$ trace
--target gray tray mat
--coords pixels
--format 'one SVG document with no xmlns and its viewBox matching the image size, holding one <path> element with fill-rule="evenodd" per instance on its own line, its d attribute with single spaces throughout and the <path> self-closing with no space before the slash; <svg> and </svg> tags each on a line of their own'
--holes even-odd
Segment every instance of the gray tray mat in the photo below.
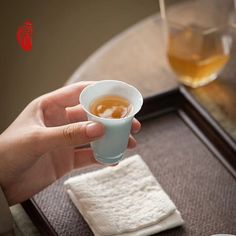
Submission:
<svg viewBox="0 0 236 236">
<path fill-rule="evenodd" d="M 142 156 L 159 182 L 175 203 L 177 207 L 180 211 L 185 222 L 184 226 L 177 228 L 158 234 L 161 236 L 192 235 L 211 235 L 217 233 L 227 233 L 236 234 L 236 181 L 183 121 L 175 113 L 171 113 L 158 118 L 144 122 L 142 126 L 142 130 L 136 137 L 138 141 L 138 146 L 134 150 L 126 152 L 126 156 L 138 153 Z M 67 195 L 63 186 L 63 181 L 69 177 L 94 169 L 75 171 L 64 177 L 35 196 L 34 199 L 41 210 L 57 233 L 62 236 L 88 236 L 93 235 L 90 229 Z"/>
</svg>

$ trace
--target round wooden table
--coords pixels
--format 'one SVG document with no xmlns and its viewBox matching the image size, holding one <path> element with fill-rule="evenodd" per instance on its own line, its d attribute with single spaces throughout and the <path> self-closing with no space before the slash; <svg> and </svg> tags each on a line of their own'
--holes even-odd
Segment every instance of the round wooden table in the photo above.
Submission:
<svg viewBox="0 0 236 236">
<path fill-rule="evenodd" d="M 83 80 L 120 80 L 132 84 L 140 90 L 143 96 L 147 96 L 166 91 L 177 87 L 177 83 L 175 79 L 175 76 L 169 67 L 166 60 L 166 56 L 164 33 L 164 29 L 160 15 L 153 15 L 128 29 L 104 44 L 101 48 L 96 51 L 76 70 L 67 83 L 71 83 Z"/>
</svg>

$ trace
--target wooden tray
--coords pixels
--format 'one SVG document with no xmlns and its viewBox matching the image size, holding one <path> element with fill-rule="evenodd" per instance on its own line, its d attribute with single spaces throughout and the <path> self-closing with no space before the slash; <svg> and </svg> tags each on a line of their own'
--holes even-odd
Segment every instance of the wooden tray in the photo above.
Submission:
<svg viewBox="0 0 236 236">
<path fill-rule="evenodd" d="M 173 200 L 180 211 L 185 221 L 185 225 L 181 227 L 158 234 L 159 235 L 211 235 L 217 233 L 227 233 L 236 234 L 235 220 L 236 216 L 236 146 L 234 142 L 224 131 L 199 105 L 183 87 L 155 96 L 146 98 L 142 109 L 136 117 L 142 121 L 142 132 L 136 136 L 139 144 L 135 150 L 127 151 L 126 156 L 139 153 L 150 168 L 153 173 L 165 190 Z M 24 208 L 43 235 L 64 235 L 78 236 L 93 235 L 88 226 L 70 200 L 65 191 L 63 183 L 67 178 L 94 169 L 89 169 L 85 171 L 77 170 L 62 178 L 32 198 L 22 204 Z"/>
</svg>

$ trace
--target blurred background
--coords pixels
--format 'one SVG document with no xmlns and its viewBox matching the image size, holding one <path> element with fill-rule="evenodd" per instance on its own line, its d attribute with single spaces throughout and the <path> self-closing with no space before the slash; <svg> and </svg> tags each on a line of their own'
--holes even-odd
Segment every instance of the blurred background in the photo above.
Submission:
<svg viewBox="0 0 236 236">
<path fill-rule="evenodd" d="M 71 0 L 67 1 L 49 0 L 36 1 L 34 0 L 23 0 L 19 1 L 7 0 L 2 0 L 0 4 L 1 41 L 0 46 L 1 53 L 0 60 L 0 104 L 1 112 L 0 133 L 4 130 L 30 101 L 40 95 L 62 86 L 70 76 L 81 64 L 88 56 L 114 36 L 146 17 L 159 12 L 159 7 L 158 0 L 101 0 L 97 1 L 91 0 Z M 18 44 L 16 38 L 16 30 L 24 23 L 26 19 L 30 19 L 33 24 L 33 49 L 28 52 L 23 51 Z M 178 2 L 174 0 L 167 3 Z"/>
</svg>

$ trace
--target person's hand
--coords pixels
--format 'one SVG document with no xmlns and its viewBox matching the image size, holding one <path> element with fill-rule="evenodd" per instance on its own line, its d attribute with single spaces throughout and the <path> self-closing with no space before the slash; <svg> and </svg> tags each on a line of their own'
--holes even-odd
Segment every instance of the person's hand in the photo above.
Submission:
<svg viewBox="0 0 236 236">
<path fill-rule="evenodd" d="M 52 183 L 57 179 L 73 169 L 88 166 L 96 163 L 91 149 L 81 147 L 81 146 L 101 137 L 104 133 L 104 128 L 101 124 L 88 121 L 86 121 L 86 114 L 79 103 L 79 96 L 84 87 L 93 82 L 80 82 L 62 88 L 42 96 L 32 101 L 17 118 L 0 136 L 0 184 L 10 205 L 24 201 L 33 195 Z M 132 126 L 132 132 L 135 133 L 140 129 L 140 123 L 134 118 Z M 130 136 L 128 147 L 132 148 L 136 145 L 134 138 Z"/>
</svg>

